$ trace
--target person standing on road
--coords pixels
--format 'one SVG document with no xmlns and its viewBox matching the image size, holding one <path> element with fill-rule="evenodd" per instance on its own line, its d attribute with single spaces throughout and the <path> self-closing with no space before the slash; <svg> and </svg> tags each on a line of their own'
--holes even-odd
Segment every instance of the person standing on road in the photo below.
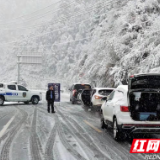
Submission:
<svg viewBox="0 0 160 160">
<path fill-rule="evenodd" d="M 55 113 L 54 108 L 55 94 L 53 87 L 54 86 L 50 86 L 48 91 L 46 93 L 46 98 L 48 105 L 48 113 L 50 113 L 50 107 L 51 105 L 51 109 L 52 113 Z"/>
</svg>

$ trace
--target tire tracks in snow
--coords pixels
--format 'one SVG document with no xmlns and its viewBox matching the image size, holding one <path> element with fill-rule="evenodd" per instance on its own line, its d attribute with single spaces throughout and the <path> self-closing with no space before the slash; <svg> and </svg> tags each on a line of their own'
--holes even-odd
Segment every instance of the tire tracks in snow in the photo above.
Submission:
<svg viewBox="0 0 160 160">
<path fill-rule="evenodd" d="M 31 156 L 33 160 L 42 160 L 41 153 L 42 155 L 41 151 L 42 153 L 40 141 L 38 136 L 36 132 L 37 118 L 37 109 L 35 106 L 34 111 L 33 117 L 31 130 L 30 141 L 30 148 Z"/>
<path fill-rule="evenodd" d="M 135 156 L 134 154 L 130 154 L 129 151 L 128 147 L 126 148 L 126 146 L 125 145 L 124 142 L 120 143 L 120 142 L 117 142 L 113 139 L 112 134 L 109 132 L 107 134 L 105 132 L 100 137 L 98 133 L 93 131 L 92 133 L 93 136 L 95 136 L 99 142 L 100 141 L 101 143 L 103 143 L 104 146 L 105 146 L 105 148 L 109 154 L 110 154 L 112 159 L 115 159 L 116 158 L 116 159 L 123 159 L 123 160 L 127 160 L 130 159 L 130 160 L 140 160 L 140 159 L 143 159 L 142 155 L 137 157 L 137 156 Z M 78 128 L 78 130 L 83 130 L 83 128 L 81 127 L 80 123 L 84 120 L 79 119 L 78 122 L 74 118 L 71 118 L 71 116 L 69 118 L 72 122 Z M 114 146 L 112 147 L 113 149 L 111 150 L 110 144 L 111 146 Z M 107 142 L 106 145 L 104 144 L 104 142 Z M 77 123 L 80 122 L 80 123 Z M 109 144 L 107 145 L 107 144 Z M 87 134 L 88 135 L 88 134 Z"/>
<path fill-rule="evenodd" d="M 79 133 L 81 131 L 81 132 L 85 134 L 85 132 L 81 127 L 81 130 L 77 129 L 80 131 L 76 132 L 78 131 L 72 126 L 70 118 L 69 120 L 67 116 L 67 119 L 65 115 L 63 115 L 63 114 L 58 108 L 57 106 L 56 108 L 60 116 L 64 118 L 62 119 L 66 120 L 64 121 L 67 122 L 67 127 L 68 125 L 69 130 L 71 130 L 71 132 L 75 131 L 76 133 L 76 135 L 78 138 L 79 139 L 95 154 L 95 158 L 105 160 L 110 160 L 111 158 L 103 153 L 97 146 L 90 137 L 90 136 L 85 135 L 85 136 Z"/>
<path fill-rule="evenodd" d="M 51 133 L 47 141 L 45 151 L 45 160 L 54 160 L 53 152 L 53 148 L 55 141 L 57 130 L 58 126 L 58 122 L 56 119 L 54 127 L 52 128 Z M 54 118 L 53 116 L 52 118 Z"/>
<path fill-rule="evenodd" d="M 64 128 L 67 129 L 68 132 L 70 132 L 66 126 L 61 123 L 57 115 L 56 114 L 56 118 L 52 117 L 54 116 L 49 114 L 50 117 L 55 119 L 55 124 L 52 130 L 49 138 L 46 145 L 45 152 L 45 160 L 54 160 L 54 158 L 53 153 L 54 155 L 53 148 L 56 136 L 56 133 L 58 133 L 60 139 L 63 145 L 67 150 L 70 154 L 78 160 L 86 160 L 85 158 L 78 153 L 68 141 L 64 135 Z M 46 113 L 46 110 L 42 108 L 40 110 L 45 113 Z"/>
<path fill-rule="evenodd" d="M 69 153 L 73 154 L 71 155 L 73 156 L 78 160 L 87 160 L 85 158 L 78 153 L 68 141 L 64 135 L 65 135 L 64 130 L 65 127 L 66 131 L 67 129 L 69 134 L 69 131 L 67 127 L 64 126 L 66 125 L 64 125 L 60 122 L 59 121 L 58 128 L 58 134 L 60 139 L 62 143 Z"/>
<path fill-rule="evenodd" d="M 26 112 L 18 107 L 16 107 L 20 112 L 22 116 L 22 119 L 18 122 L 19 123 L 15 125 L 7 134 L 8 135 L 4 135 L 2 138 L 1 136 L 0 143 L 3 139 L 4 141 L 4 138 L 8 137 L 5 142 L 2 148 L 1 154 L 0 156 L 0 160 L 9 160 L 9 156 L 10 148 L 15 136 L 16 136 L 18 130 L 20 130 L 20 129 L 25 121 L 26 121 L 28 115 L 27 112 Z"/>
</svg>

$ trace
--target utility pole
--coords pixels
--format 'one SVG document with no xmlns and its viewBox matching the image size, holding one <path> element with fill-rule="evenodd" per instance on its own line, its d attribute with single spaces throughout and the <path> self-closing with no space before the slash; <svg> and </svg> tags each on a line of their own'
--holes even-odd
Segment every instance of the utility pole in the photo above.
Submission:
<svg viewBox="0 0 160 160">
<path fill-rule="evenodd" d="M 18 69 L 18 77 L 17 81 L 19 84 L 20 76 L 19 78 L 20 74 L 20 58 L 21 57 L 17 56 L 18 60 L 17 63 L 18 67 L 17 65 Z"/>
<path fill-rule="evenodd" d="M 17 83 L 21 82 L 20 81 L 20 64 L 30 64 L 28 65 L 33 64 L 40 64 L 38 65 L 42 64 L 42 53 L 38 53 L 40 54 L 32 55 L 17 55 L 17 60 L 18 58 L 17 65 L 18 72 L 17 79 Z"/>
</svg>

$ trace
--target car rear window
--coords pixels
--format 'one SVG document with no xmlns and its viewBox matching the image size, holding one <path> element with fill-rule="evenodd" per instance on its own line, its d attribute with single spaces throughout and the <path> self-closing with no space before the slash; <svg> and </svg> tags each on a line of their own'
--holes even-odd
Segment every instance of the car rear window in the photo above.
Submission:
<svg viewBox="0 0 160 160">
<path fill-rule="evenodd" d="M 86 84 L 76 84 L 74 87 L 74 89 L 78 90 L 83 89 L 91 89 L 91 86 Z"/>
<path fill-rule="evenodd" d="M 160 89 L 160 76 L 144 76 L 140 77 L 136 77 L 131 80 L 131 89 L 138 89 L 142 88 L 145 89 L 147 88 Z"/>
<path fill-rule="evenodd" d="M 108 96 L 113 90 L 99 90 L 98 94 L 99 92 L 99 94 L 104 96 Z"/>
<path fill-rule="evenodd" d="M 5 86 L 2 84 L 0 84 L 0 88 L 3 88 Z"/>
</svg>

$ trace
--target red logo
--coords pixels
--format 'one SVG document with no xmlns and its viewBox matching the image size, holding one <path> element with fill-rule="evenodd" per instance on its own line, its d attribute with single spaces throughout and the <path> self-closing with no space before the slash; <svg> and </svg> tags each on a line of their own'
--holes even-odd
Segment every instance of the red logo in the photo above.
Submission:
<svg viewBox="0 0 160 160">
<path fill-rule="evenodd" d="M 131 148 L 130 153 L 160 153 L 160 139 L 134 139 L 132 143 L 132 144 Z"/>
</svg>

